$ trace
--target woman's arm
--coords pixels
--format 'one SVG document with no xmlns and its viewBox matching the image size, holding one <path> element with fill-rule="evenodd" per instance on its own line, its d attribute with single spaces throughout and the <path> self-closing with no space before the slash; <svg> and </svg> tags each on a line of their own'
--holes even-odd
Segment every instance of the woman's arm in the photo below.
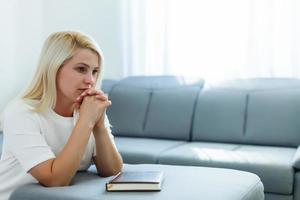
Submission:
<svg viewBox="0 0 300 200">
<path fill-rule="evenodd" d="M 110 137 L 110 130 L 109 130 L 105 127 L 103 123 L 99 123 L 102 125 L 98 126 L 96 125 L 93 131 L 94 136 L 96 145 L 96 156 L 92 158 L 96 166 L 98 174 L 105 177 L 114 175 L 121 171 L 123 166 L 123 162 L 121 157 L 114 143 Z"/>
<path fill-rule="evenodd" d="M 92 130 L 92 125 L 89 125 L 84 119 L 79 119 L 71 134 L 69 139 L 63 149 L 56 158 L 45 161 L 34 167 L 29 171 L 42 185 L 51 187 L 56 186 L 65 186 L 69 185 L 74 175 L 78 169 Z"/>
<path fill-rule="evenodd" d="M 114 143 L 110 137 L 110 131 L 105 126 L 105 110 L 93 128 L 93 132 L 95 140 L 96 148 L 96 155 L 93 159 L 97 169 L 99 176 L 109 176 L 114 175 L 121 171 L 123 166 L 123 162 L 121 157 Z M 102 91 L 98 91 L 93 88 L 87 90 L 80 95 L 77 100 L 80 105 L 82 100 L 88 96 L 93 96 L 100 100 L 105 102 L 109 101 L 107 96 Z"/>
<path fill-rule="evenodd" d="M 84 98 L 84 99 L 80 107 L 80 115 L 78 120 L 67 142 L 61 152 L 58 154 L 56 158 L 45 161 L 34 167 L 29 171 L 40 183 L 46 186 L 65 186 L 69 185 L 74 175 L 79 168 L 80 162 L 84 153 L 91 133 L 96 123 L 101 117 L 105 110 L 111 103 L 107 101 L 101 101 L 93 96 L 88 96 Z"/>
</svg>

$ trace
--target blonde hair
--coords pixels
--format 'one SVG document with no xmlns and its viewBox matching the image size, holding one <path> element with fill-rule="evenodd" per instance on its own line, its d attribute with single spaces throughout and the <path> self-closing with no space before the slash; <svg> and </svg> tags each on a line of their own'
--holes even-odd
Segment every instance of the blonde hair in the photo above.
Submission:
<svg viewBox="0 0 300 200">
<path fill-rule="evenodd" d="M 99 58 L 99 62 L 100 70 L 102 70 L 103 58 L 102 53 L 98 45 L 92 38 L 87 35 L 80 32 L 74 31 L 63 31 L 53 33 L 47 38 L 43 46 L 40 56 L 37 69 L 35 73 L 34 77 L 29 86 L 25 91 L 21 98 L 33 106 L 33 110 L 37 112 L 42 112 L 54 107 L 56 103 L 56 79 L 57 73 L 59 69 L 65 62 L 73 57 L 77 49 L 89 49 L 96 53 Z"/>
</svg>

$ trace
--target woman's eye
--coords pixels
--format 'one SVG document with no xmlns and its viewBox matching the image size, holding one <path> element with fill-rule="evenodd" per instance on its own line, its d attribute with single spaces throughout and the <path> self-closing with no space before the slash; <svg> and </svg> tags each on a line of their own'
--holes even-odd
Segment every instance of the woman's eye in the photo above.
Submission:
<svg viewBox="0 0 300 200">
<path fill-rule="evenodd" d="M 98 70 L 93 70 L 93 75 L 96 75 L 98 72 Z"/>
<path fill-rule="evenodd" d="M 78 67 L 77 70 L 78 72 L 82 73 L 86 72 L 86 68 L 84 67 Z"/>
</svg>

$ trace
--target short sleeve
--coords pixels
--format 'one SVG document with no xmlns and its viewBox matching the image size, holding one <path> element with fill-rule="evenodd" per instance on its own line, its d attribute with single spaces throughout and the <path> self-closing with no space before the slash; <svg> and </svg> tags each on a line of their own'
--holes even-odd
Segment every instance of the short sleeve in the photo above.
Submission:
<svg viewBox="0 0 300 200">
<path fill-rule="evenodd" d="M 114 137 L 111 130 L 111 125 L 108 118 L 106 114 L 105 115 L 104 124 L 106 129 L 108 130 L 110 138 L 112 141 L 115 146 Z M 95 139 L 94 141 L 94 145 L 93 156 L 96 156 L 96 150 Z"/>
<path fill-rule="evenodd" d="M 40 163 L 50 159 L 55 158 L 55 156 L 51 149 L 48 145 L 40 131 L 38 115 L 33 111 L 22 107 L 20 108 L 7 110 L 4 115 L 3 130 L 7 148 L 11 153 L 17 159 L 27 173 L 32 168 Z"/>
</svg>

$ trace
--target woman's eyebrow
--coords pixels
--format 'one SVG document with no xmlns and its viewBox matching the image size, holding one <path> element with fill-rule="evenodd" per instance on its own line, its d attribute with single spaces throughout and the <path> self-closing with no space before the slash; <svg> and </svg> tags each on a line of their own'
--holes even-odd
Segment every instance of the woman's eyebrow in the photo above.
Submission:
<svg viewBox="0 0 300 200">
<path fill-rule="evenodd" d="M 79 65 L 83 65 L 89 68 L 91 68 L 88 64 L 84 63 L 76 63 Z M 92 68 L 96 69 L 100 69 L 100 67 L 98 66 Z"/>
</svg>

